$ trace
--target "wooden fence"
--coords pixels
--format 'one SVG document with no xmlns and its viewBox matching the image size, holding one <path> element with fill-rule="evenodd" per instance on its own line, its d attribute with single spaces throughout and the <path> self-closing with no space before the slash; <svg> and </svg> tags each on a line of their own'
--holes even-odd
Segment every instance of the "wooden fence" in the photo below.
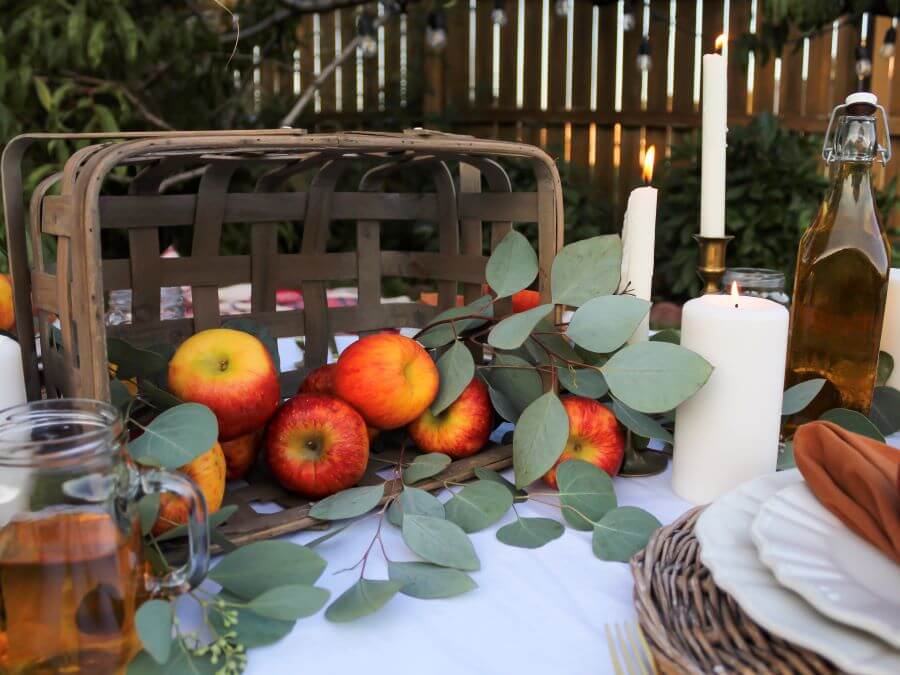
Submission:
<svg viewBox="0 0 900 675">
<path fill-rule="evenodd" d="M 446 10 L 448 42 L 444 51 L 434 52 L 425 45 L 426 15 L 432 3 L 410 3 L 408 14 L 392 18 L 378 33 L 378 49 L 370 59 L 359 55 L 343 63 L 297 124 L 311 128 L 364 128 L 393 110 L 406 109 L 416 120 L 443 119 L 457 132 L 532 142 L 586 171 L 620 211 L 629 190 L 640 182 L 640 163 L 644 149 L 653 143 L 664 157 L 679 135 L 695 131 L 700 125 L 700 55 L 713 51 L 717 35 L 727 34 L 729 123 L 739 125 L 763 110 L 775 113 L 788 128 L 822 134 L 832 107 L 861 85 L 854 71 L 856 46 L 866 42 L 872 54 L 872 87 L 891 115 L 892 127 L 900 133 L 900 76 L 894 78 L 894 59 L 879 56 L 879 48 L 891 19 L 865 16 L 861 22 L 839 21 L 811 39 L 795 35 L 780 56 L 764 63 L 751 57 L 745 65 L 736 57 L 734 41 L 742 34 L 756 31 L 762 21 L 763 0 L 664 0 L 596 5 L 589 0 L 569 0 L 569 12 L 559 16 L 554 0 L 504 0 L 507 22 L 503 27 L 492 22 L 493 0 L 459 0 Z M 301 91 L 356 33 L 356 10 L 346 9 L 303 18 L 291 76 L 276 81 L 256 73 L 257 88 L 276 87 Z M 652 67 L 645 73 L 636 66 L 638 51 L 644 36 L 649 41 Z M 627 9 L 633 9 L 634 27 L 626 31 L 623 25 Z M 878 179 L 882 181 L 896 173 L 897 161 Z M 386 10 L 374 2 L 368 9 L 375 14 Z"/>
</svg>

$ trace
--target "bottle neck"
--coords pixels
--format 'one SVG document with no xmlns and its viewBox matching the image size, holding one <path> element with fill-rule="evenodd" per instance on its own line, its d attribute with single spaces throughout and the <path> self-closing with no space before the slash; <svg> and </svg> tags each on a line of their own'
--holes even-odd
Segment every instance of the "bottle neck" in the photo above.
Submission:
<svg viewBox="0 0 900 675">
<path fill-rule="evenodd" d="M 877 155 L 878 148 L 875 116 L 865 115 L 845 115 L 842 119 L 834 136 L 833 153 L 831 157 L 831 164 L 866 164 L 869 168 Z"/>
</svg>

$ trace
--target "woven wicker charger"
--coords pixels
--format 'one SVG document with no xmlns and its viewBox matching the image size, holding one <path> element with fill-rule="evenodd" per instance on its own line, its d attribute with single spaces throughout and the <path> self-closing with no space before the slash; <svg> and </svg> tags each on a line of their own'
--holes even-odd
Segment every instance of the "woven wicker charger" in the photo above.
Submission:
<svg viewBox="0 0 900 675">
<path fill-rule="evenodd" d="M 631 566 L 635 582 L 634 596 L 640 625 L 654 654 L 659 671 L 666 673 L 778 673 L 782 674 L 839 672 L 830 662 L 810 651 L 788 642 L 766 631 L 746 615 L 732 598 L 716 586 L 709 571 L 700 561 L 699 544 L 692 530 L 703 508 L 699 507 L 690 511 L 670 525 L 662 528 L 652 537 L 646 548 L 632 559 Z"/>
</svg>

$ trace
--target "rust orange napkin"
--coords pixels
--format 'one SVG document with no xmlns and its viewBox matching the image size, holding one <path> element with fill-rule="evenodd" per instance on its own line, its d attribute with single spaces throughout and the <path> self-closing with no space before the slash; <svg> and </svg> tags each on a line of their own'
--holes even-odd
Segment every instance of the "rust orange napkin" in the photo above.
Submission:
<svg viewBox="0 0 900 675">
<path fill-rule="evenodd" d="M 900 450 L 846 430 L 832 423 L 820 421 L 799 426 L 794 437 L 794 453 L 796 464 L 812 492 L 825 507 L 853 531 L 900 564 L 900 461 Z"/>
</svg>

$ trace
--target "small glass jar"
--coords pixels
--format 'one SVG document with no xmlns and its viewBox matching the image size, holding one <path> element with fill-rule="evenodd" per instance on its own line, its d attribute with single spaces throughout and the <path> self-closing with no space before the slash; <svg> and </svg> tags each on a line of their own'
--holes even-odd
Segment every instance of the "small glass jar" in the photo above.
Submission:
<svg viewBox="0 0 900 675">
<path fill-rule="evenodd" d="M 729 293 L 733 282 L 737 283 L 740 294 L 768 299 L 787 307 L 790 303 L 790 299 L 785 290 L 785 278 L 784 273 L 776 270 L 757 268 L 728 268 L 725 273 L 722 286 L 722 293 Z"/>
</svg>

